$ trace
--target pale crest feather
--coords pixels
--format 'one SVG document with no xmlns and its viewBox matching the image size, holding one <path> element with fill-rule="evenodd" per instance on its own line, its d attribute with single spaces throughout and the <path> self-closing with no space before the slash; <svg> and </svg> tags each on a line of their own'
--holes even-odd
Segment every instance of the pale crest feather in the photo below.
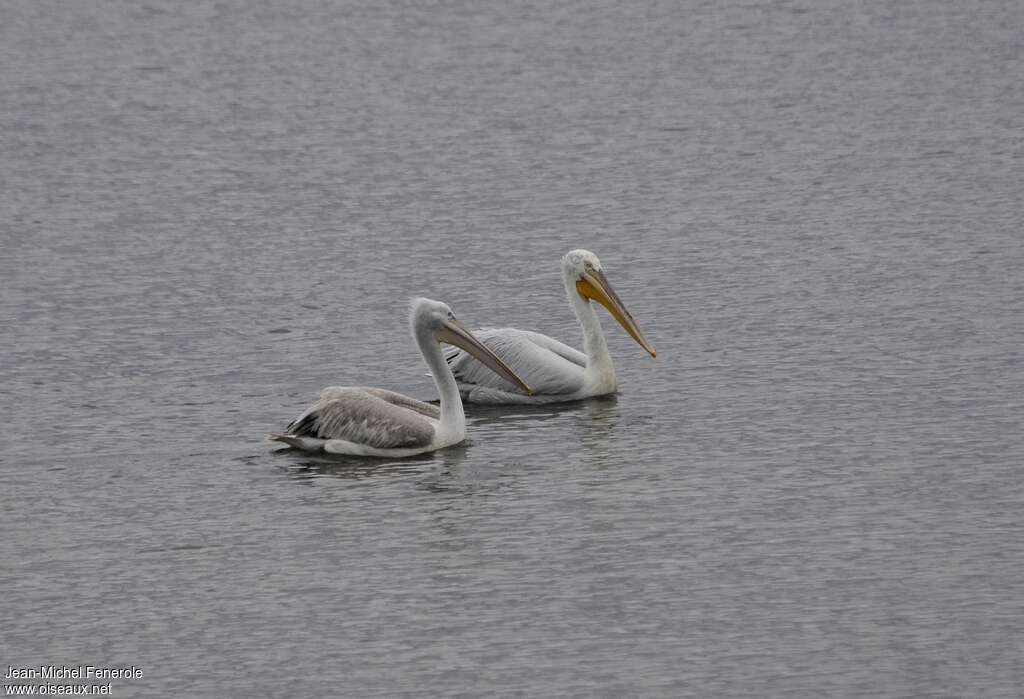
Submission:
<svg viewBox="0 0 1024 699">
<path fill-rule="evenodd" d="M 411 448 L 429 445 L 434 438 L 435 426 L 427 417 L 429 411 L 422 408 L 437 408 L 383 389 L 371 389 L 339 387 L 330 387 L 322 391 L 320 399 L 288 426 L 288 437 L 313 437 L 326 440 L 339 439 L 376 448 Z M 420 406 L 402 406 L 393 396 L 398 396 L 402 401 Z"/>
<path fill-rule="evenodd" d="M 584 269 L 585 263 L 588 263 L 597 270 L 603 269 L 601 263 L 597 256 L 592 252 L 584 249 L 576 249 L 568 252 L 562 259 L 561 263 L 564 269 L 569 268 L 576 274 L 580 274 Z"/>
<path fill-rule="evenodd" d="M 534 332 L 510 328 L 474 330 L 474 335 L 498 356 L 538 394 L 571 394 L 583 389 L 586 355 L 547 336 Z M 455 348 L 447 354 L 448 362 L 457 380 L 463 387 L 476 386 L 499 389 L 511 393 L 523 393 L 521 389 L 495 374 L 464 351 Z"/>
</svg>

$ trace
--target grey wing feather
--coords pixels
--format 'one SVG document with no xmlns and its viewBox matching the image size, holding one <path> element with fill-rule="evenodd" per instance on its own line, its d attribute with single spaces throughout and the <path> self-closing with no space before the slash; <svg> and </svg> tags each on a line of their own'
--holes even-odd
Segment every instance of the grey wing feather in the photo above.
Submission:
<svg viewBox="0 0 1024 699">
<path fill-rule="evenodd" d="M 390 390 L 370 387 L 359 387 L 355 389 L 353 387 L 331 386 L 323 389 L 320 394 L 320 399 L 325 400 L 345 392 L 353 390 L 361 390 L 397 406 L 409 409 L 433 419 L 440 419 L 440 410 L 438 405 L 423 402 Z"/>
<path fill-rule="evenodd" d="M 438 405 L 423 402 L 396 392 L 377 388 L 362 388 L 362 390 L 394 405 L 411 410 L 430 418 L 436 419 L 440 420 L 440 409 Z"/>
<path fill-rule="evenodd" d="M 522 330 L 517 330 L 517 332 L 539 345 L 554 352 L 564 358 L 583 368 L 587 366 L 587 358 L 585 354 L 555 339 L 537 332 Z"/>
<path fill-rule="evenodd" d="M 586 360 L 585 355 L 551 338 L 538 333 L 510 328 L 475 330 L 474 335 L 498 356 L 538 394 L 570 394 L 582 389 Z M 469 354 L 461 350 L 448 351 L 447 360 L 457 380 L 464 384 L 500 389 L 507 392 L 522 393 L 521 389 L 495 374 Z"/>
<path fill-rule="evenodd" d="M 319 400 L 288 426 L 288 433 L 293 436 L 306 436 L 324 439 L 340 439 L 377 448 L 404 448 L 425 446 L 431 442 L 435 434 L 434 426 L 426 417 L 407 408 L 401 407 L 359 388 L 332 387 L 323 391 Z"/>
</svg>

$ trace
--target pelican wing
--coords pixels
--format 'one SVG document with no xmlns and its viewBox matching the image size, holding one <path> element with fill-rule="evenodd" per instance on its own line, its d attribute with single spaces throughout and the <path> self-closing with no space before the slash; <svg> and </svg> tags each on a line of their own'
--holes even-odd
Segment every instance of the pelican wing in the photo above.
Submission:
<svg viewBox="0 0 1024 699">
<path fill-rule="evenodd" d="M 288 435 L 299 437 L 311 437 L 328 440 L 338 439 L 377 448 L 409 448 L 427 446 L 433 440 L 435 432 L 434 424 L 420 411 L 402 406 L 361 388 L 332 387 L 323 391 L 319 400 L 288 426 Z M 407 401 L 413 400 L 401 396 Z M 396 396 L 401 395 L 384 392 Z"/>
<path fill-rule="evenodd" d="M 549 337 L 538 333 L 511 328 L 474 330 L 474 335 L 497 355 L 538 394 L 570 394 L 582 389 L 586 360 L 585 355 Z M 493 388 L 512 393 L 522 393 L 521 389 L 495 374 L 465 352 L 456 349 L 448 352 L 446 358 L 457 380 L 462 384 Z"/>
<path fill-rule="evenodd" d="M 523 330 L 516 331 L 536 344 L 547 349 L 576 364 L 582 368 L 586 368 L 587 360 L 586 355 L 582 352 L 548 336 L 535 332 Z"/>
<path fill-rule="evenodd" d="M 358 387 L 358 389 L 400 407 L 407 408 L 435 420 L 440 420 L 440 409 L 438 405 L 423 402 L 393 391 L 370 387 Z M 323 401 L 354 389 L 351 387 L 331 386 L 323 389 L 320 394 L 320 400 Z"/>
<path fill-rule="evenodd" d="M 377 388 L 363 388 L 362 390 L 390 403 L 394 405 L 414 411 L 425 416 L 436 420 L 440 420 L 440 409 L 439 405 L 432 404 L 423 402 L 396 392 Z"/>
</svg>

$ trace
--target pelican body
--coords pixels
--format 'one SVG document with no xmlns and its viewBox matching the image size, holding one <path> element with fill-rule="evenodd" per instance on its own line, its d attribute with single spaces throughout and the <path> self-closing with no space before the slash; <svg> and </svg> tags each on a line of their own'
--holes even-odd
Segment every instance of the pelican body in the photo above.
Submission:
<svg viewBox="0 0 1024 699">
<path fill-rule="evenodd" d="M 469 354 L 460 350 L 450 351 L 446 357 L 465 401 L 476 403 L 503 404 L 533 404 L 572 401 L 617 392 L 617 382 L 613 365 L 593 301 L 603 305 L 633 338 L 653 357 L 657 354 L 641 333 L 633 318 L 604 275 L 600 260 L 590 251 L 573 249 L 561 259 L 561 268 L 566 294 L 583 332 L 583 353 L 543 334 L 514 328 L 480 329 L 474 334 L 490 349 L 504 358 L 513 371 L 532 387 L 532 392 L 523 391 L 514 383 L 493 374 Z"/>
<path fill-rule="evenodd" d="M 367 456 L 404 457 L 432 451 L 459 443 L 465 439 L 465 417 L 457 383 L 444 358 L 440 343 L 455 345 L 528 394 L 531 389 L 508 366 L 460 323 L 446 304 L 422 298 L 412 300 L 410 323 L 412 334 L 434 378 L 440 397 L 440 406 L 422 402 L 399 393 L 377 388 L 355 387 L 328 387 L 322 391 L 318 400 L 289 424 L 286 433 L 271 435 L 271 439 L 283 442 L 304 451 Z"/>
</svg>

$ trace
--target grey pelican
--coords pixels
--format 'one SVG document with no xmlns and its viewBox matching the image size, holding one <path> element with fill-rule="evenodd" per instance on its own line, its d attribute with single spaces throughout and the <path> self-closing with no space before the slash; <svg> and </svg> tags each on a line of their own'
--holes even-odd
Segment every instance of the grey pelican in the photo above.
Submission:
<svg viewBox="0 0 1024 699">
<path fill-rule="evenodd" d="M 531 404 L 571 401 L 617 392 L 617 383 L 613 365 L 592 299 L 603 306 L 653 358 L 657 354 L 640 331 L 633 318 L 604 275 L 600 261 L 593 252 L 577 249 L 567 253 L 561 260 L 562 277 L 568 298 L 583 331 L 584 353 L 543 334 L 514 328 L 494 328 L 477 330 L 475 334 L 489 348 L 503 357 L 510 367 L 532 387 L 533 393 L 524 391 L 503 377 L 491 374 L 472 356 L 461 350 L 450 350 L 446 356 L 464 399 L 469 402 L 499 404 L 508 403 Z"/>
<path fill-rule="evenodd" d="M 404 457 L 440 449 L 463 441 L 465 437 L 465 415 L 456 381 L 444 358 L 440 343 L 446 343 L 460 348 L 486 367 L 528 394 L 532 390 L 509 367 L 459 322 L 447 304 L 423 298 L 413 298 L 411 305 L 410 323 L 412 334 L 434 378 L 440 396 L 440 406 L 429 404 L 385 389 L 356 387 L 328 387 L 322 391 L 318 400 L 289 424 L 284 434 L 274 434 L 269 437 L 306 451 L 369 456 Z"/>
</svg>

